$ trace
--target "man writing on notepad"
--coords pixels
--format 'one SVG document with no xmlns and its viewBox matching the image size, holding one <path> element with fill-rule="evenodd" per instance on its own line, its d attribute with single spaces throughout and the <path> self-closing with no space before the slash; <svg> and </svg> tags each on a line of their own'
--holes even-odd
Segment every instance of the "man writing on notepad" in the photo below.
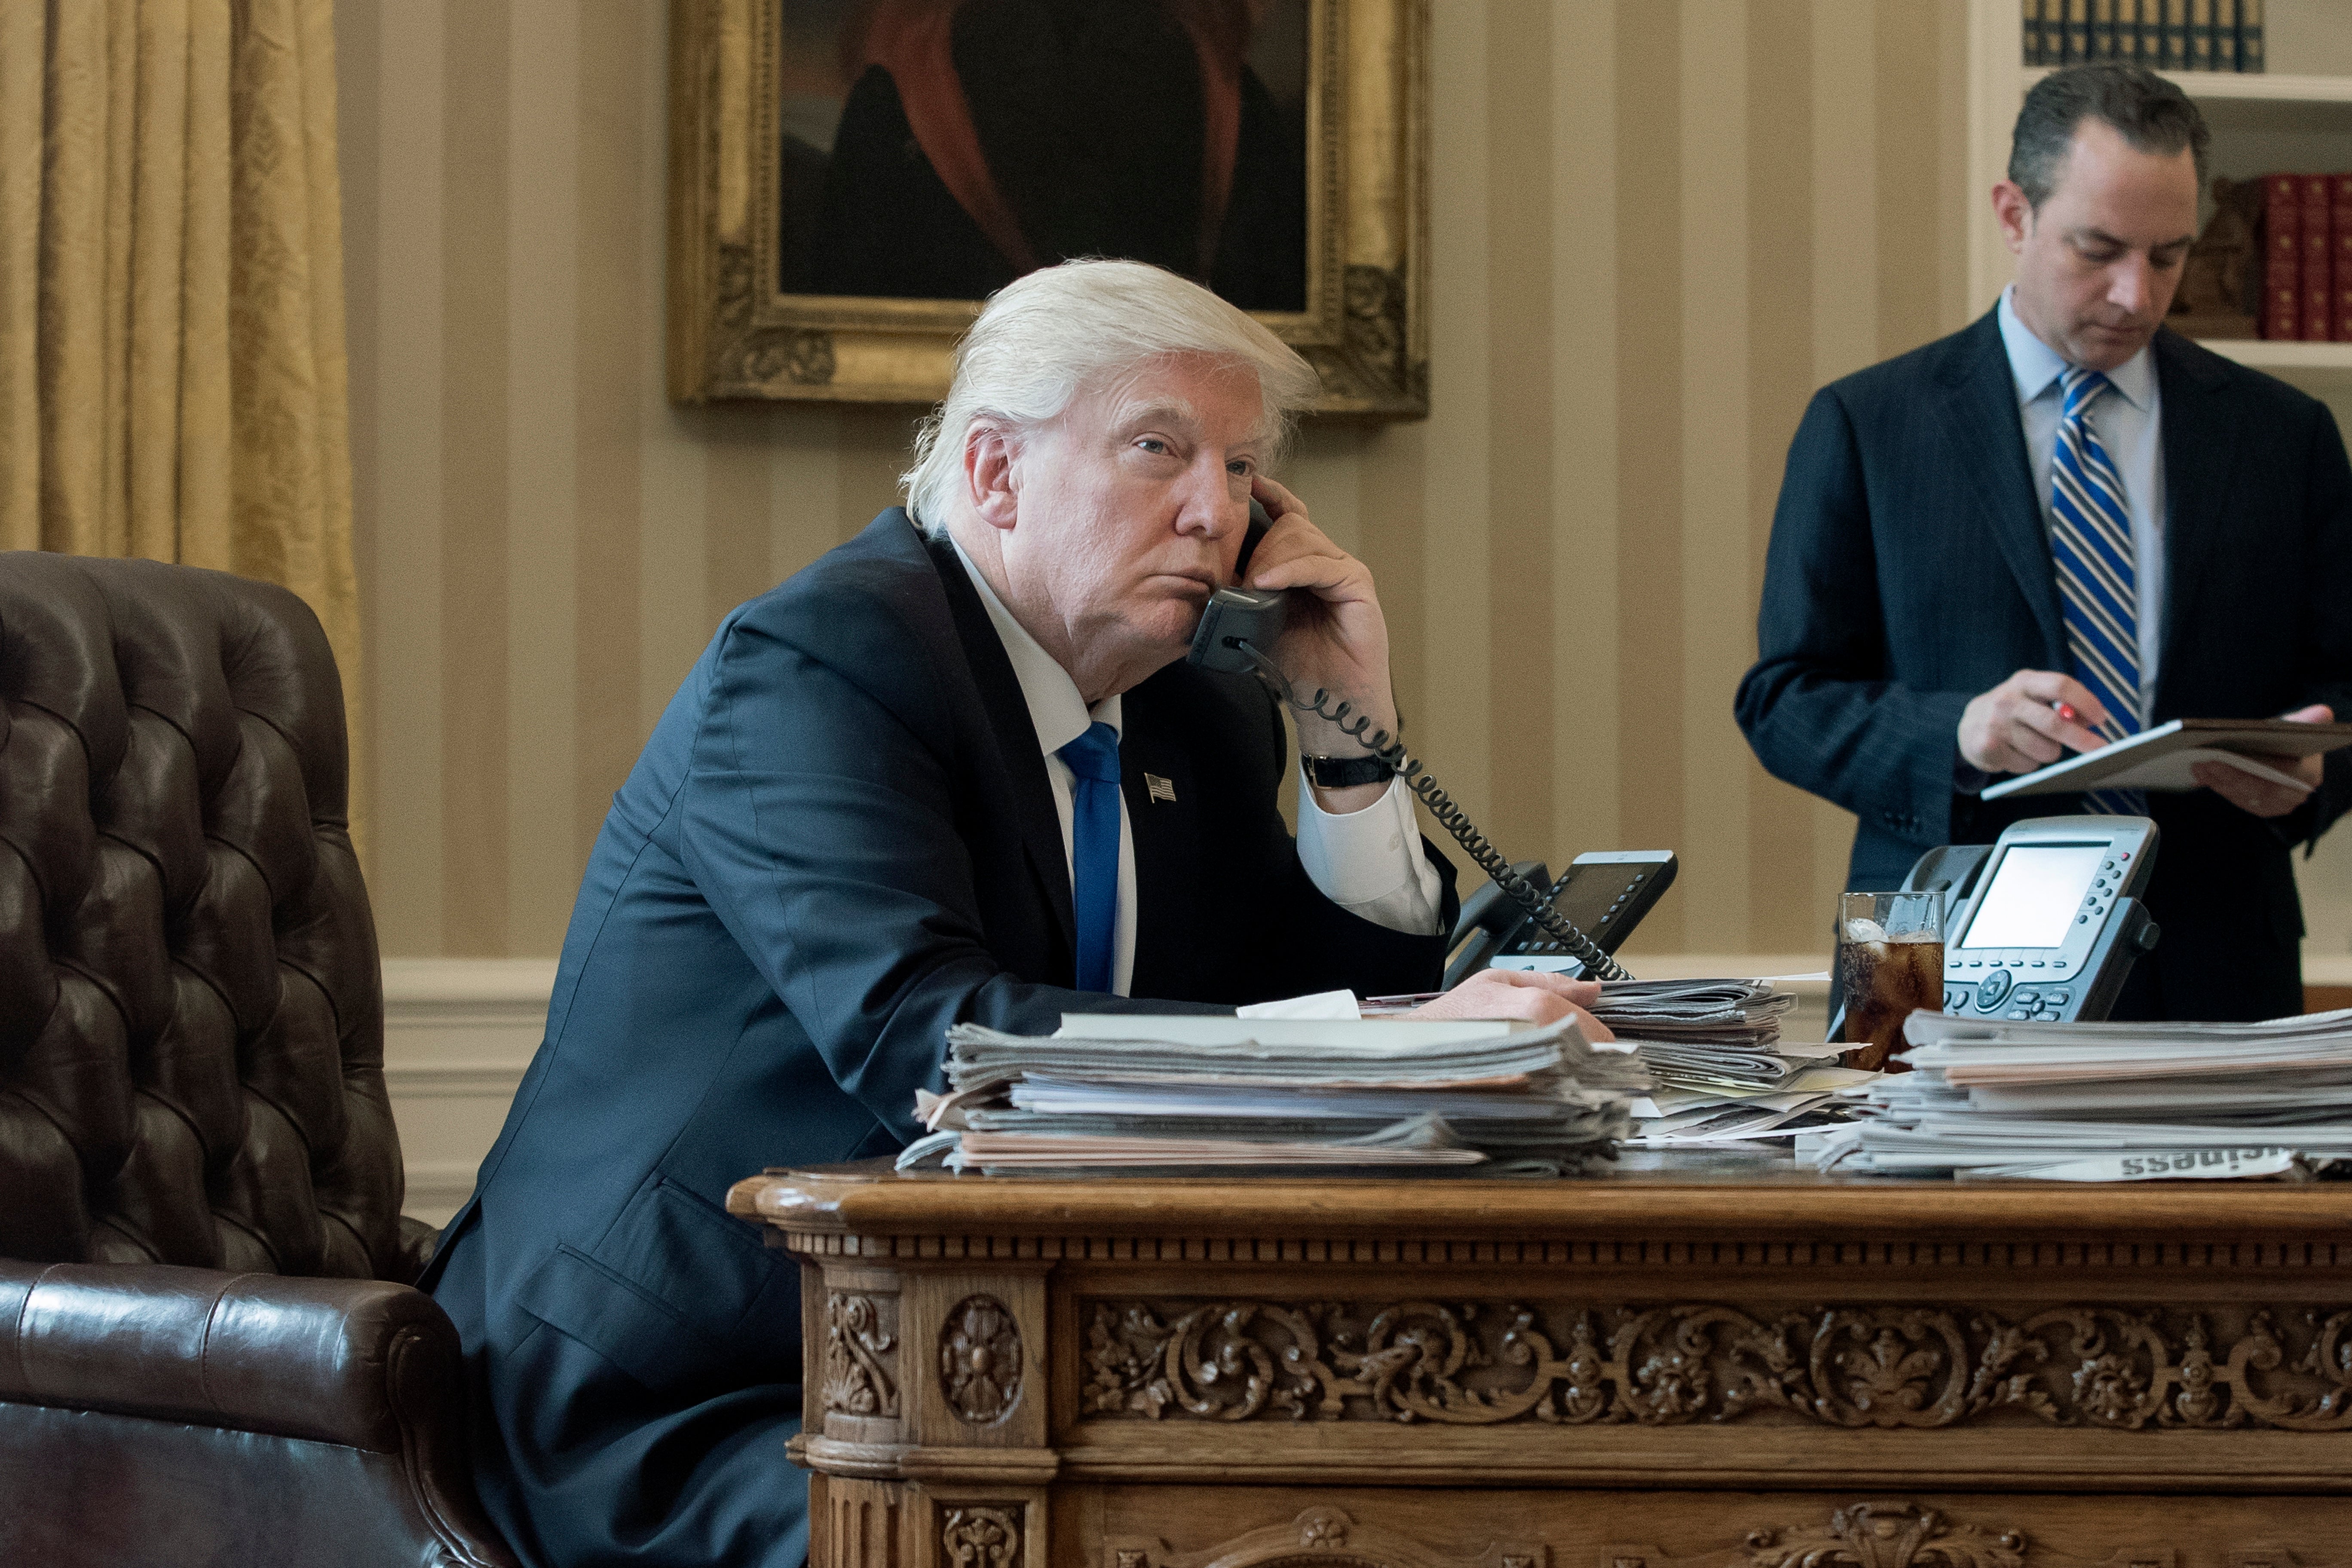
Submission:
<svg viewBox="0 0 2352 1568">
<path fill-rule="evenodd" d="M 1989 842 L 2020 818 L 2100 811 L 2151 816 L 2162 835 L 2147 902 L 2163 932 L 2157 952 L 2136 966 L 2114 1017 L 2246 1020 L 2300 1011 L 2300 913 L 2289 849 L 2315 839 L 2352 802 L 2352 755 L 2260 759 L 2300 782 L 2294 787 L 2208 763 L 2193 793 L 2114 791 L 1981 800 L 1986 786 L 2177 717 L 2327 719 L 2352 710 L 2352 471 L 2330 411 L 2310 396 L 2161 330 L 2194 237 L 2207 132 L 2195 105 L 2174 86 L 2138 68 L 2099 64 L 2054 72 L 2032 89 L 2018 121 L 2008 175 L 1991 195 L 2017 272 L 1994 310 L 1961 332 L 1834 384 L 1817 394 L 1793 441 L 1776 515 L 1759 624 L 1759 657 L 1736 700 L 1740 725 L 1769 771 L 1857 813 L 1850 888 L 1895 888 L 1920 852 L 1941 843 Z"/>
</svg>

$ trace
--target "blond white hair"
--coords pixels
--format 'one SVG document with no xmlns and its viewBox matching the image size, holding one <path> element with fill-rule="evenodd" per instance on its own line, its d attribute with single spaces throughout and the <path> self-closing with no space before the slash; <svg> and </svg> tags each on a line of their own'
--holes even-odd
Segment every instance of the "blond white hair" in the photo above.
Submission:
<svg viewBox="0 0 2352 1568">
<path fill-rule="evenodd" d="M 1275 467 L 1301 413 L 1320 389 L 1313 368 L 1260 322 L 1215 294 L 1162 268 L 1129 260 L 1084 259 L 1031 272 L 993 295 L 957 348 L 954 375 L 947 397 L 918 430 L 913 465 L 899 480 L 911 515 L 929 532 L 943 532 L 952 497 L 963 480 L 963 450 L 972 424 L 980 420 L 1018 435 L 1057 419 L 1083 390 L 1110 385 L 1156 357 L 1197 354 L 1244 365 L 1256 374 L 1262 399 L 1262 467 Z"/>
</svg>

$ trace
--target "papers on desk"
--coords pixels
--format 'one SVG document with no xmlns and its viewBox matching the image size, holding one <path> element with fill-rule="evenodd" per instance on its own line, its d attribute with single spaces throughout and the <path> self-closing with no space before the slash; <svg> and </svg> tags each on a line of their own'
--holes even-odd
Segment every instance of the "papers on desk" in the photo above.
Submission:
<svg viewBox="0 0 2352 1568">
<path fill-rule="evenodd" d="M 1054 1037 L 1016 1037 L 967 1024 L 949 1030 L 948 1095 L 919 1095 L 919 1112 L 931 1131 L 899 1156 L 900 1169 L 934 1165 L 989 1172 L 1339 1169 L 1380 1171 L 1474 1169 L 1479 1173 L 1569 1173 L 1608 1153 L 1629 1128 L 1631 1099 L 1651 1084 L 1631 1050 L 1589 1045 L 1571 1019 L 1543 1028 L 1481 1021 L 1249 1019 L 1139 1015 L 1068 1015 Z"/>
<path fill-rule="evenodd" d="M 1981 796 L 1989 802 L 2011 795 L 2128 787 L 2150 791 L 2188 791 L 2201 787 L 2192 774 L 2198 763 L 2222 763 L 2266 780 L 2309 792 L 2308 784 L 2252 759 L 2261 755 L 2306 756 L 2352 745 L 2352 723 L 2308 724 L 2282 720 L 2179 719 L 2156 726 L 2090 752 L 2074 754 L 2043 768 L 1987 787 Z"/>
<path fill-rule="evenodd" d="M 1914 1013 L 1905 1027 L 1912 1072 L 1885 1078 L 1866 1089 L 1853 1125 L 1824 1134 L 1812 1156 L 1823 1171 L 1916 1174 L 1949 1170 L 1957 1174 L 2084 1181 L 2301 1176 L 2352 1156 L 2352 1009 L 2244 1025 L 2007 1022 Z"/>
<path fill-rule="evenodd" d="M 1843 1047 L 1830 1044 L 1783 1042 L 1779 1021 L 1796 1006 L 1796 996 L 1764 979 L 1607 982 L 1594 1014 L 1636 1051 L 1660 1087 L 1635 1105 L 1636 1126 L 1628 1143 L 1651 1148 L 1696 1147 L 1759 1141 L 1787 1141 L 1843 1116 L 1842 1094 L 1879 1076 L 1836 1066 Z"/>
</svg>

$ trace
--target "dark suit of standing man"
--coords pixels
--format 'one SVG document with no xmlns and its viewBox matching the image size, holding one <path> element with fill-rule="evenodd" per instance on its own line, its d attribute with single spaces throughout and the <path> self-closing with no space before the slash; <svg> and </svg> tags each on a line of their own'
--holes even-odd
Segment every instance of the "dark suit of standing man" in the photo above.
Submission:
<svg viewBox="0 0 2352 1568">
<path fill-rule="evenodd" d="M 1793 441 L 1773 528 L 1759 626 L 1759 657 L 1736 698 L 1740 725 L 1768 770 L 1858 815 L 1849 888 L 1894 888 L 1926 847 L 1991 840 L 2011 821 L 2095 808 L 2079 795 L 1981 801 L 1985 785 L 2175 716 L 2326 718 L 2352 710 L 2352 471 L 2329 410 L 2302 393 L 2159 329 L 2194 235 L 2205 127 L 2179 89 L 2135 67 L 2091 66 L 2052 74 L 2030 93 L 1995 205 L 2019 269 L 1997 309 L 1961 332 L 1835 383 L 1816 395 Z M 2352 752 L 2270 762 L 2314 787 L 2295 791 L 2210 763 L 2198 770 L 2205 789 L 2146 797 L 2162 837 L 2147 901 L 2163 931 L 2159 951 L 2135 969 L 2116 1017 L 2244 1019 L 2299 1012 L 2302 922 L 2289 850 L 2316 838 L 2352 800 Z M 2137 690 L 2111 713 L 2088 687 L 2060 582 L 2054 479 L 2067 366 L 2105 374 L 2086 416 L 2126 493 L 2138 599 L 2124 662 L 2139 664 Z"/>
</svg>

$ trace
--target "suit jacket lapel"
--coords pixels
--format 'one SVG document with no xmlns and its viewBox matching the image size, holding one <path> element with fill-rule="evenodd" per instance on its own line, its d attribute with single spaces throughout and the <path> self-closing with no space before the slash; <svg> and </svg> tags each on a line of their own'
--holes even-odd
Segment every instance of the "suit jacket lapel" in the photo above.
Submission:
<svg viewBox="0 0 2352 1568">
<path fill-rule="evenodd" d="M 1176 972 L 1195 955 L 1177 933 L 1195 929 L 1197 893 L 1202 885 L 1199 858 L 1204 838 L 1200 825 L 1201 797 L 1185 751 L 1170 743 L 1160 676 L 1131 689 L 1124 700 L 1121 751 L 1121 786 L 1134 847 L 1137 891 L 1135 966 L 1130 991 L 1136 995 L 1188 995 L 1198 982 Z M 1154 777 L 1165 786 L 1154 796 Z"/>
<path fill-rule="evenodd" d="M 1066 942 L 1075 950 L 1074 900 L 1060 826 L 1038 738 L 1018 681 L 1000 637 L 950 542 L 925 535 L 924 542 L 940 578 L 956 626 L 1012 783 L 1014 805 L 1024 852 Z"/>
<path fill-rule="evenodd" d="M 1962 473 L 1981 518 L 2015 578 L 2047 646 L 2050 668 L 2064 668 L 2066 644 L 2053 559 L 2031 473 L 2014 381 L 1995 313 L 1990 311 L 1971 330 L 1946 372 L 1945 423 L 1955 443 L 1954 464 Z"/>
<path fill-rule="evenodd" d="M 2161 687 L 2180 666 L 2186 629 L 2196 624 L 2193 606 L 2208 560 L 2223 530 L 2223 516 L 2237 447 L 2237 401 L 2221 395 L 2228 379 L 2220 367 L 2202 362 L 2202 353 L 2168 331 L 2159 331 L 2155 339 L 2160 404 L 2160 436 L 2168 514 L 2163 527 L 2168 590 L 2161 627 L 2158 712 L 2162 713 Z"/>
</svg>

